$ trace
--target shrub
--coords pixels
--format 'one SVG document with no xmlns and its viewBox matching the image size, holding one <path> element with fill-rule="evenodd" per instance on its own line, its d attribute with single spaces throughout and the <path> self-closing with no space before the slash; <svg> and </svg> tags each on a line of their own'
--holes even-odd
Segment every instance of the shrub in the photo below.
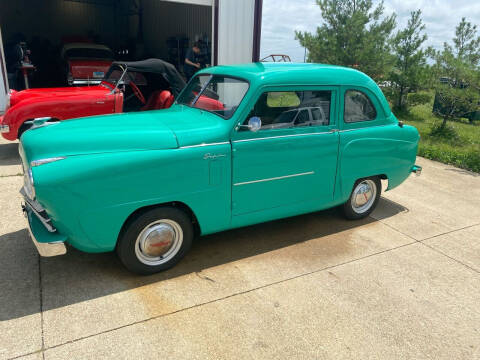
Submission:
<svg viewBox="0 0 480 360">
<path fill-rule="evenodd" d="M 432 97 L 430 94 L 423 92 L 415 92 L 417 93 L 412 93 L 408 94 L 407 99 L 407 105 L 410 107 L 430 103 Z"/>
</svg>

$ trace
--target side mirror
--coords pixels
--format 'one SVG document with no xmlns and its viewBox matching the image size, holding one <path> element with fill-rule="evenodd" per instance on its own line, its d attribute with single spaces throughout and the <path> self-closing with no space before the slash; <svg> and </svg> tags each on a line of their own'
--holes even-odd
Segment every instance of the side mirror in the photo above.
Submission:
<svg viewBox="0 0 480 360">
<path fill-rule="evenodd" d="M 258 117 L 254 116 L 249 119 L 247 125 L 240 125 L 238 126 L 239 130 L 241 128 L 247 129 L 253 132 L 257 132 L 261 128 L 262 124 L 261 123 L 261 119 Z"/>
<path fill-rule="evenodd" d="M 251 129 L 249 130 L 254 132 L 259 131 L 262 125 L 261 120 L 259 117 L 253 116 L 255 117 L 251 117 L 248 122 L 248 128 Z"/>
</svg>

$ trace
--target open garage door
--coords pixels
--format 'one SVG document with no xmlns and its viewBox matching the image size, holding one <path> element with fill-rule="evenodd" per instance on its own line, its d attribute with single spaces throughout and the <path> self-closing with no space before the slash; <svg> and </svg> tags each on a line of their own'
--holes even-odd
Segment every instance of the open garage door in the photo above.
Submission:
<svg viewBox="0 0 480 360">
<path fill-rule="evenodd" d="M 182 74 L 186 50 L 195 42 L 201 42 L 201 63 L 205 66 L 259 61 L 262 0 L 41 0 L 16 0 L 12 1 L 0 1 L 0 28 L 3 33 L 3 47 L 5 51 L 5 61 L 11 88 L 21 89 L 25 87 L 25 79 L 22 73 L 27 72 L 31 87 L 47 87 L 72 85 L 75 75 L 65 58 L 69 56 L 82 56 L 86 53 L 108 58 L 108 50 L 113 54 L 109 60 L 140 60 L 148 58 L 157 58 L 173 63 Z M 92 83 L 92 79 L 99 81 L 108 65 L 104 62 L 84 65 L 83 70 L 78 72 L 82 84 Z M 34 67 L 18 71 L 19 65 L 25 55 Z M 92 44 L 87 50 L 77 44 Z M 1 82 L 6 78 L 0 72 Z M 66 50 L 66 44 L 72 45 Z"/>
<path fill-rule="evenodd" d="M 24 54 L 35 67 L 29 75 L 31 87 L 67 86 L 68 77 L 73 75 L 65 60 L 66 56 L 78 57 L 92 55 L 96 58 L 104 58 L 111 60 L 140 60 L 148 58 L 160 58 L 173 64 L 182 72 L 185 53 L 194 41 L 199 41 L 201 45 L 202 61 L 205 66 L 212 64 L 213 20 L 214 8 L 211 0 L 170 1 L 164 0 L 17 0 L 13 1 L 0 1 L 0 25 L 3 35 L 7 69 L 10 74 L 14 73 L 20 65 L 19 50 L 24 50 Z M 25 85 L 20 71 L 14 79 L 11 74 L 9 79 L 15 83 L 11 87 L 21 89 Z M 104 71 L 105 64 L 98 63 L 96 72 L 84 75 L 89 77 L 90 82 L 94 76 L 100 78 Z M 84 50 L 77 44 L 90 44 Z M 70 48 L 64 49 L 66 44 L 70 44 Z M 112 56 L 107 52 L 110 48 Z"/>
</svg>

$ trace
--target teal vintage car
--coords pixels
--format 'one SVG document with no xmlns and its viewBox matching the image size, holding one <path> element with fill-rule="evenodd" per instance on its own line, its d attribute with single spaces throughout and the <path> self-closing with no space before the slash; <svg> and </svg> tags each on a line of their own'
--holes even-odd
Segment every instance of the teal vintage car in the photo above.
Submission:
<svg viewBox="0 0 480 360">
<path fill-rule="evenodd" d="M 420 173 L 421 168 L 415 164 L 419 134 L 414 127 L 404 125 L 394 117 L 383 94 L 374 81 L 364 74 L 353 69 L 319 64 L 255 64 L 213 67 L 199 72 L 188 84 L 171 108 L 164 110 L 108 115 L 51 123 L 44 119 L 35 119 L 33 129 L 22 135 L 20 150 L 24 171 L 24 208 L 32 238 L 42 256 L 65 254 L 67 244 L 85 252 L 107 252 L 115 250 L 125 266 L 133 272 L 148 274 L 169 268 L 178 262 L 188 250 L 194 237 L 341 205 L 347 218 L 358 219 L 369 215 L 379 200 L 382 179 L 388 179 L 388 190 L 400 185 L 412 172 Z"/>
</svg>

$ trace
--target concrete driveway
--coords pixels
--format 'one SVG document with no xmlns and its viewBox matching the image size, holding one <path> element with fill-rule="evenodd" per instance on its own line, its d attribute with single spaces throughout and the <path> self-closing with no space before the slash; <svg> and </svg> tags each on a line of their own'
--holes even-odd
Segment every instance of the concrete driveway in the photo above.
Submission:
<svg viewBox="0 0 480 360">
<path fill-rule="evenodd" d="M 113 254 L 84 254 L 74 250 L 62 257 L 40 259 L 28 236 L 20 209 L 21 168 L 17 154 L 17 144 L 2 142 L 0 146 L 0 359 L 96 359 L 100 358 L 173 359 L 480 359 L 480 175 L 420 158 L 417 162 L 425 168 L 421 177 L 411 177 L 399 188 L 384 194 L 376 211 L 366 220 L 354 222 L 344 220 L 335 209 L 230 231 L 199 239 L 185 259 L 172 270 L 149 277 L 137 277 L 127 272 Z"/>
</svg>

